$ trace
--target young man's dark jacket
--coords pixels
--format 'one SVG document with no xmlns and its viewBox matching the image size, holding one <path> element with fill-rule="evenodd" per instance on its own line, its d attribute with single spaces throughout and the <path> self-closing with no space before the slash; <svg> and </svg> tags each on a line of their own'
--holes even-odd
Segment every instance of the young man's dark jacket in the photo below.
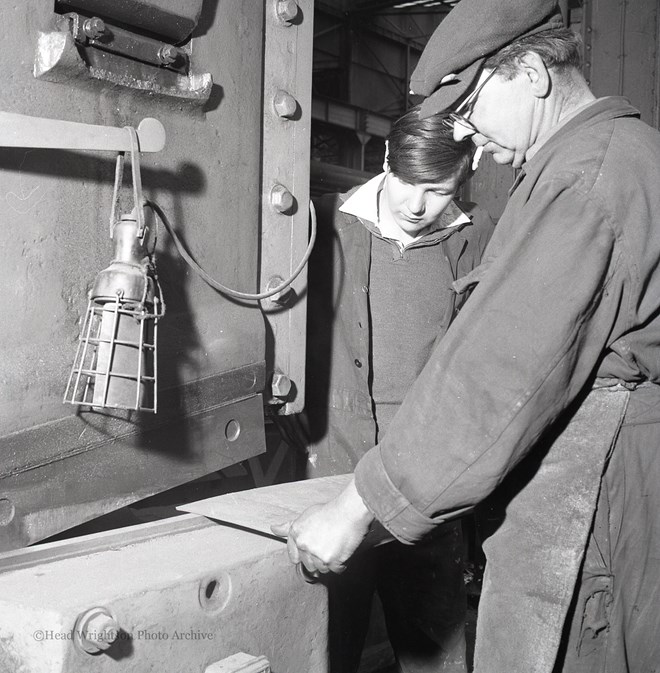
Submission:
<svg viewBox="0 0 660 673">
<path fill-rule="evenodd" d="M 359 459 L 376 441 L 376 429 L 369 383 L 371 367 L 369 299 L 368 295 L 372 234 L 356 216 L 339 211 L 340 206 L 357 191 L 357 187 L 346 193 L 325 195 L 315 200 L 318 223 L 318 239 L 309 265 L 308 336 L 306 403 L 308 427 L 307 448 L 309 455 L 306 476 L 323 476 L 352 472 Z M 439 260 L 448 267 L 447 286 L 437 300 L 446 303 L 447 309 L 436 339 L 440 340 L 469 293 L 456 294 L 451 283 L 467 274 L 479 264 L 484 249 L 493 231 L 493 222 L 485 211 L 472 203 L 454 201 L 443 215 L 448 223 L 464 213 L 471 219 L 470 223 L 428 234 L 424 244 L 441 246 Z"/>
</svg>

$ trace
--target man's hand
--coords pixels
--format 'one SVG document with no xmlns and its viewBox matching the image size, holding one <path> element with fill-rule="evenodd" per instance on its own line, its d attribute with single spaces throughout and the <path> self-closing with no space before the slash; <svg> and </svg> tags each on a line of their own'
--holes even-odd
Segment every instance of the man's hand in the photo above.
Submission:
<svg viewBox="0 0 660 673">
<path fill-rule="evenodd" d="M 287 545 L 290 560 L 295 564 L 302 563 L 313 577 L 330 572 L 341 573 L 345 568 L 345 562 L 349 559 L 366 535 L 374 517 L 365 506 L 355 486 L 354 479 L 339 496 L 327 503 L 310 507 L 295 520 L 272 526 L 273 534 L 280 536 L 288 536 Z"/>
</svg>

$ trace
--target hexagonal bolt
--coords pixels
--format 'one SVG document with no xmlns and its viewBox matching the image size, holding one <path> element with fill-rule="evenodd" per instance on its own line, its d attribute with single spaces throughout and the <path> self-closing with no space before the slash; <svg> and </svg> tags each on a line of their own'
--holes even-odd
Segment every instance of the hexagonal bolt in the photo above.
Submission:
<svg viewBox="0 0 660 673">
<path fill-rule="evenodd" d="M 275 184 L 272 188 L 270 194 L 270 204 L 278 213 L 284 213 L 290 210 L 294 204 L 294 198 L 291 192 L 287 188 L 280 184 Z"/>
<path fill-rule="evenodd" d="M 166 65 L 172 65 L 180 58 L 182 54 L 182 50 L 172 45 L 163 45 L 159 50 L 157 55 L 159 60 L 161 64 Z"/>
<path fill-rule="evenodd" d="M 280 306 L 286 306 L 288 302 L 293 298 L 294 292 L 290 285 L 268 298 L 271 302 Z M 284 283 L 284 279 L 280 275 L 275 275 L 270 277 L 266 286 L 266 291 L 270 292 Z"/>
<path fill-rule="evenodd" d="M 298 108 L 297 100 L 289 93 L 283 90 L 278 90 L 273 98 L 273 106 L 279 117 L 286 118 L 290 118 L 294 116 Z"/>
<path fill-rule="evenodd" d="M 292 388 L 292 383 L 288 376 L 281 372 L 274 372 L 271 386 L 272 396 L 283 400 L 287 398 Z"/>
<path fill-rule="evenodd" d="M 106 26 L 103 20 L 97 17 L 92 17 L 84 21 L 82 25 L 82 31 L 89 39 L 99 39 L 106 31 Z"/>
<path fill-rule="evenodd" d="M 120 628 L 117 622 L 108 610 L 102 607 L 94 607 L 79 615 L 74 628 L 74 643 L 84 651 L 91 654 L 107 650 L 118 637 Z"/>
<path fill-rule="evenodd" d="M 293 0 L 276 0 L 276 13 L 279 20 L 286 25 L 290 25 L 297 17 L 299 12 L 298 4 Z"/>
</svg>

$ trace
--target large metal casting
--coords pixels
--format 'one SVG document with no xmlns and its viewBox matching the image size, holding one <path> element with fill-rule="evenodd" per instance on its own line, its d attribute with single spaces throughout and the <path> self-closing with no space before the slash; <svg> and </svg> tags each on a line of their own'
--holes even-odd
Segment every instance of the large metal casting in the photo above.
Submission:
<svg viewBox="0 0 660 673">
<path fill-rule="evenodd" d="M 305 584 L 288 560 L 284 542 L 221 526 L 200 517 L 187 515 L 168 521 L 131 527 L 120 537 L 115 531 L 0 556 L 0 671 L 40 673 L 143 673 L 154 670 L 161 673 L 268 672 L 268 662 L 274 672 L 326 673 L 327 601 L 325 586 Z"/>
</svg>

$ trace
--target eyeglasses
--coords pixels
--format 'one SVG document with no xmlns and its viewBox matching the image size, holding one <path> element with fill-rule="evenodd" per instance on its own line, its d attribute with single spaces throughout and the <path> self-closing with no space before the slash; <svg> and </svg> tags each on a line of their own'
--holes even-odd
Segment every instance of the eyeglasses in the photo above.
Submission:
<svg viewBox="0 0 660 673">
<path fill-rule="evenodd" d="M 461 125 L 473 134 L 478 133 L 478 129 L 469 121 L 466 115 L 471 113 L 477 97 L 485 85 L 497 70 L 497 67 L 490 71 L 484 80 L 457 106 L 456 110 L 449 112 L 443 122 L 447 127 L 453 130 L 455 124 Z"/>
</svg>

